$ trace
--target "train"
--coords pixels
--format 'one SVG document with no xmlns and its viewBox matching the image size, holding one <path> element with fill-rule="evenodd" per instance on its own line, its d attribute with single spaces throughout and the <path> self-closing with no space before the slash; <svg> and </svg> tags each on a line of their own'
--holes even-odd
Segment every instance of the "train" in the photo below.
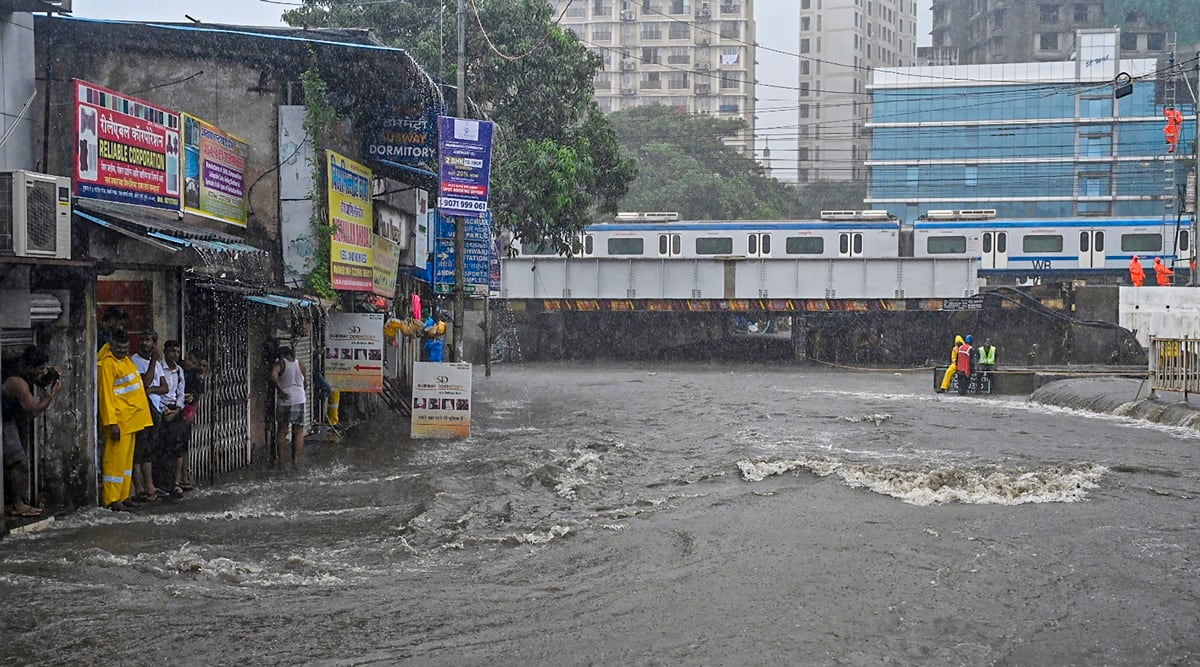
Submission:
<svg viewBox="0 0 1200 667">
<path fill-rule="evenodd" d="M 980 275 L 996 282 L 1126 276 L 1130 260 L 1134 255 L 1149 260 L 1159 256 L 1167 265 L 1187 269 L 1194 254 L 1190 227 L 1185 223 L 1168 222 L 1161 218 L 1121 218 L 999 219 L 993 209 L 932 210 L 908 225 L 883 210 L 822 211 L 819 219 L 764 221 L 682 221 L 672 212 L 620 213 L 613 222 L 589 225 L 573 244 L 573 256 L 589 258 L 712 259 L 792 259 L 951 258 L 976 257 L 979 261 Z M 513 249 L 520 254 L 535 256 L 559 254 L 528 242 Z"/>
</svg>

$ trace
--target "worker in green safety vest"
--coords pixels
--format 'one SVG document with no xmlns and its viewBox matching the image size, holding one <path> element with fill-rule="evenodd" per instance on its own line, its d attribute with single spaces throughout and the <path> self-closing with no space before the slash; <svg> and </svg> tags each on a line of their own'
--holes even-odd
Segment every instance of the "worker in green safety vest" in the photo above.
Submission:
<svg viewBox="0 0 1200 667">
<path fill-rule="evenodd" d="M 980 379 L 981 387 L 985 378 L 987 379 L 987 386 L 990 387 L 991 383 L 990 371 L 994 371 L 996 364 L 996 348 L 990 341 L 990 339 L 985 339 L 984 343 L 979 349 L 979 370 L 981 374 Z"/>
</svg>

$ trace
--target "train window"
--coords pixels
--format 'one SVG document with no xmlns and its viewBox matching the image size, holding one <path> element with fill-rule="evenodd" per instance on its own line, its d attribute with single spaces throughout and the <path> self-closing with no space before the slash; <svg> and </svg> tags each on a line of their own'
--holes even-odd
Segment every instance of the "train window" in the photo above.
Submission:
<svg viewBox="0 0 1200 667">
<path fill-rule="evenodd" d="M 771 251 L 771 238 L 770 234 L 761 234 L 761 253 L 764 255 L 769 255 Z"/>
<path fill-rule="evenodd" d="M 1090 252 L 1089 242 L 1090 234 L 1086 231 L 1080 233 L 1079 248 L 1081 252 Z"/>
<path fill-rule="evenodd" d="M 966 252 L 967 240 L 965 236 L 931 236 L 927 238 L 927 254 L 961 254 Z"/>
<path fill-rule="evenodd" d="M 1003 232 L 997 232 L 995 241 L 996 245 L 996 251 L 999 253 L 1007 253 L 1007 233 Z"/>
<path fill-rule="evenodd" d="M 839 234 L 839 254 L 844 255 L 849 253 L 849 234 Z"/>
<path fill-rule="evenodd" d="M 528 256 L 556 256 L 560 254 L 552 242 L 545 241 L 523 240 L 521 253 Z"/>
<path fill-rule="evenodd" d="M 673 234 L 671 237 L 671 246 L 673 255 L 679 255 L 681 252 L 681 234 Z"/>
<path fill-rule="evenodd" d="M 1162 238 L 1161 234 L 1153 233 L 1143 233 L 1139 234 L 1123 234 L 1121 237 L 1121 250 L 1125 252 L 1133 252 L 1156 253 L 1161 251 L 1162 247 Z"/>
<path fill-rule="evenodd" d="M 853 255 L 860 255 L 863 250 L 863 238 L 861 234 L 853 234 Z"/>
<path fill-rule="evenodd" d="M 992 233 L 984 233 L 982 240 L 982 248 L 984 254 L 990 254 L 992 251 Z"/>
<path fill-rule="evenodd" d="M 1063 249 L 1063 237 L 1060 235 L 1029 235 L 1022 238 L 1022 246 L 1023 252 L 1030 253 L 1061 252 Z"/>
<path fill-rule="evenodd" d="M 785 253 L 790 255 L 797 254 L 823 254 L 824 250 L 824 239 L 821 237 L 788 237 L 785 241 Z"/>
<path fill-rule="evenodd" d="M 584 236 L 584 256 L 591 256 L 594 251 L 594 240 L 592 235 L 589 234 Z"/>
<path fill-rule="evenodd" d="M 733 252 L 733 241 L 731 237 L 707 237 L 696 239 L 696 255 L 731 255 Z"/>
<path fill-rule="evenodd" d="M 751 255 L 758 255 L 758 234 L 749 234 L 748 237 L 748 253 Z"/>
<path fill-rule="evenodd" d="M 659 250 L 658 248 L 659 255 L 664 255 L 668 254 L 668 245 L 669 239 L 668 235 L 659 235 L 658 239 L 659 241 Z"/>
<path fill-rule="evenodd" d="M 609 256 L 624 255 L 643 255 L 643 239 L 639 238 L 610 238 L 607 243 Z"/>
<path fill-rule="evenodd" d="M 1178 236 L 1178 248 L 1182 251 L 1187 251 L 1191 249 L 1189 230 L 1180 230 Z"/>
<path fill-rule="evenodd" d="M 1105 248 L 1104 237 L 1104 232 L 1099 230 L 1094 232 L 1094 251 L 1098 253 L 1100 252 L 1104 252 Z"/>
</svg>

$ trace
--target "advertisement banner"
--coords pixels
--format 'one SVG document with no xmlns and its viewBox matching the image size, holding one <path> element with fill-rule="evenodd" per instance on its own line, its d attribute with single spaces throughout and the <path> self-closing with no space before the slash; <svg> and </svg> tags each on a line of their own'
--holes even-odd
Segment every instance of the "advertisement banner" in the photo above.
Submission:
<svg viewBox="0 0 1200 667">
<path fill-rule="evenodd" d="M 395 298 L 397 276 L 401 252 L 400 245 L 377 234 L 373 234 L 373 253 L 374 257 L 373 278 L 373 293 L 389 299 Z"/>
<path fill-rule="evenodd" d="M 384 313 L 353 313 L 333 312 L 328 315 L 326 335 L 325 377 L 334 388 L 343 392 L 381 393 L 383 384 Z"/>
<path fill-rule="evenodd" d="M 327 180 L 330 222 L 336 227 L 330 245 L 331 284 L 335 290 L 373 292 L 373 253 L 372 170 L 334 151 L 327 151 Z"/>
<path fill-rule="evenodd" d="M 471 424 L 472 364 L 466 363 L 415 362 L 412 399 L 411 437 L 415 439 L 426 438 L 466 438 L 470 436 Z"/>
<path fill-rule="evenodd" d="M 461 218 L 465 222 L 464 241 L 465 258 L 464 265 L 464 294 L 487 295 L 491 280 L 491 266 L 490 261 L 492 240 L 490 212 L 486 212 L 483 218 Z M 435 293 L 453 293 L 456 265 L 456 243 L 454 222 L 442 215 L 440 209 L 436 215 L 436 235 L 433 278 Z"/>
<path fill-rule="evenodd" d="M 187 212 L 243 227 L 247 226 L 247 210 L 245 174 L 249 151 L 248 143 L 196 117 L 183 112 L 184 176 L 183 208 Z"/>
<path fill-rule="evenodd" d="M 75 196 L 179 211 L 181 206 L 180 177 L 181 118 L 178 113 L 81 80 L 75 80 L 75 162 L 74 171 Z"/>
<path fill-rule="evenodd" d="M 488 208 L 488 200 L 493 126 L 493 122 L 443 116 L 439 116 L 439 193 L 437 208 L 449 216 L 481 216 Z"/>
</svg>

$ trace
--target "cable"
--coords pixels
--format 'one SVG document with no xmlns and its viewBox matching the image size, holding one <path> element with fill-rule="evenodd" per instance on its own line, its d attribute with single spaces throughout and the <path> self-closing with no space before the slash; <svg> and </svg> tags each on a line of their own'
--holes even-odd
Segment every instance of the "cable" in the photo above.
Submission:
<svg viewBox="0 0 1200 667">
<path fill-rule="evenodd" d="M 548 29 L 539 42 L 523 54 L 516 56 L 511 56 L 500 51 L 493 42 L 483 25 L 477 5 L 475 0 L 470 0 L 470 2 L 476 21 L 481 33 L 492 52 L 504 59 L 510 61 L 518 61 L 530 55 L 542 47 L 549 39 L 553 33 L 552 29 Z M 567 0 L 566 4 L 556 20 L 551 23 L 556 27 L 575 0 Z"/>
</svg>

